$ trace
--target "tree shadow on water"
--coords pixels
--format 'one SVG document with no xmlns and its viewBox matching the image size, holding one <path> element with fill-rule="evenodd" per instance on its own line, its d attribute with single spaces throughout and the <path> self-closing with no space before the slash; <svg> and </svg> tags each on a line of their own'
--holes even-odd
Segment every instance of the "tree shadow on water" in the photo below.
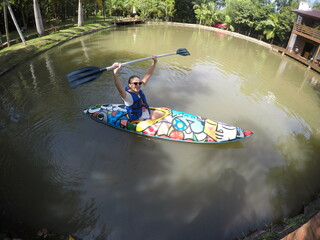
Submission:
<svg viewBox="0 0 320 240">
<path fill-rule="evenodd" d="M 232 225 L 233 221 L 238 214 L 240 214 L 245 205 L 245 190 L 247 184 L 245 178 L 232 169 L 225 169 L 217 181 L 202 185 L 197 197 L 202 198 L 204 203 L 201 209 L 191 221 L 185 224 L 173 239 L 216 239 L 229 239 L 231 230 L 227 227 Z"/>
<path fill-rule="evenodd" d="M 69 182 L 69 183 L 59 181 L 60 174 L 65 174 L 60 171 L 71 171 L 67 174 L 73 175 L 71 169 L 61 169 L 57 166 L 48 162 L 49 156 L 44 157 L 42 151 L 35 152 L 26 145 L 5 145 L 2 140 L 0 149 L 4 154 L 1 159 L 0 176 L 1 187 L 0 198 L 0 206 L 1 216 L 0 220 L 1 234 L 5 233 L 7 237 L 27 239 L 40 239 L 38 233 L 44 229 L 48 231 L 49 239 L 59 238 L 64 235 L 70 235 L 78 229 L 87 229 L 93 225 L 98 224 L 95 204 L 93 199 L 82 207 L 81 198 L 83 191 L 77 188 L 76 183 Z M 100 236 L 108 237 L 109 229 L 105 228 L 101 228 Z M 81 213 L 81 220 L 77 217 Z M 6 147 L 5 151 L 2 147 Z"/>
<path fill-rule="evenodd" d="M 294 135 L 293 141 L 291 135 L 283 139 L 283 143 L 278 145 L 278 149 L 280 150 L 285 161 L 285 165 L 271 168 L 266 177 L 267 179 L 267 183 L 273 187 L 273 193 L 270 197 L 270 201 L 273 207 L 275 216 L 278 218 L 292 216 L 301 212 L 303 207 L 316 196 L 320 189 L 319 175 L 320 169 L 319 153 L 320 145 L 320 140 L 318 135 L 312 135 L 308 138 L 301 134 Z M 293 144 L 294 148 L 289 146 Z"/>
</svg>

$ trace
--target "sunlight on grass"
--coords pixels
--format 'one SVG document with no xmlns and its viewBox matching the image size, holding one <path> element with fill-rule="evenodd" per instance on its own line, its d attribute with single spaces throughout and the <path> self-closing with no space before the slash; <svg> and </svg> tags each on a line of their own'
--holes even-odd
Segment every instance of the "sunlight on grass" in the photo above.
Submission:
<svg viewBox="0 0 320 240">
<path fill-rule="evenodd" d="M 1 68 L 0 75 L 1 75 L 14 66 L 15 66 L 27 59 L 41 52 L 49 49 L 54 46 L 71 38 L 81 36 L 85 33 L 94 30 L 98 30 L 106 28 L 112 25 L 110 22 L 99 22 L 85 25 L 81 27 L 78 26 L 65 29 L 58 30 L 50 34 L 44 36 L 31 39 L 27 41 L 27 46 L 22 43 L 15 44 L 9 47 L 0 50 L 0 62 Z"/>
</svg>

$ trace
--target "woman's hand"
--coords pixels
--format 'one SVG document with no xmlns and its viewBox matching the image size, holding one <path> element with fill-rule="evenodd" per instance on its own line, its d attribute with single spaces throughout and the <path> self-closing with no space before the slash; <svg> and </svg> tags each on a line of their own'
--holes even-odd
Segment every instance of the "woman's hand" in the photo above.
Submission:
<svg viewBox="0 0 320 240">
<path fill-rule="evenodd" d="M 117 74 L 117 73 L 120 69 L 122 67 L 121 63 L 116 62 L 116 64 L 115 62 L 112 66 L 116 68 L 113 69 L 113 73 L 116 74 Z"/>
<path fill-rule="evenodd" d="M 157 61 L 157 56 L 153 55 L 151 56 L 155 64 Z"/>
</svg>

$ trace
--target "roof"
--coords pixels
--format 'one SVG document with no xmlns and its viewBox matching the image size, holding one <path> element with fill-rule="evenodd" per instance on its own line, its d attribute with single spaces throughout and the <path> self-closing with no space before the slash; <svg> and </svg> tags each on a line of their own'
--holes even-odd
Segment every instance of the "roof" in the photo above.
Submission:
<svg viewBox="0 0 320 240">
<path fill-rule="evenodd" d="M 302 10 L 296 9 L 298 10 L 294 10 L 291 12 L 295 12 L 295 13 L 300 15 L 303 16 L 313 18 L 319 20 L 320 20 L 320 10 Z"/>
</svg>

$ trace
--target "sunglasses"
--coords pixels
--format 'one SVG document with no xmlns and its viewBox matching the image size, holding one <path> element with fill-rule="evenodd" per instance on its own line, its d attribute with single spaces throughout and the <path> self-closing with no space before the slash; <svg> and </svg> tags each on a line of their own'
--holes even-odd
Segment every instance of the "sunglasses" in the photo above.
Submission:
<svg viewBox="0 0 320 240">
<path fill-rule="evenodd" d="M 136 85 L 137 86 L 138 85 L 142 85 L 144 83 L 142 82 L 132 82 L 134 83 L 130 83 Z"/>
</svg>

